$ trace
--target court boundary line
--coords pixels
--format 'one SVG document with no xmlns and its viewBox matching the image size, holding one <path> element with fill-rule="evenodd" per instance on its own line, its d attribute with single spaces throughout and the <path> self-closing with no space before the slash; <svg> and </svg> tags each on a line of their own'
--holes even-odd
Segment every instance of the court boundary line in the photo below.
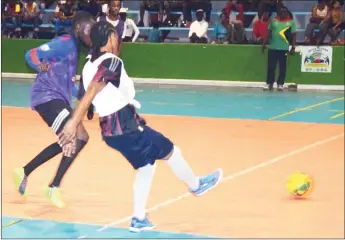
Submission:
<svg viewBox="0 0 345 240">
<path fill-rule="evenodd" d="M 223 178 L 219 184 L 221 184 L 228 181 L 247 174 L 275 163 L 308 150 L 332 141 L 336 140 L 341 137 L 344 137 L 344 132 L 327 138 L 323 140 L 320 140 L 288 152 L 279 156 L 260 163 L 250 167 L 248 167 L 240 171 L 230 174 Z M 162 208 L 170 205 L 178 201 L 186 198 L 192 195 L 189 191 L 176 197 L 172 198 L 160 203 L 153 206 L 147 209 L 147 213 L 156 211 Z M 96 231 L 99 232 L 106 230 L 106 229 L 129 221 L 132 217 L 132 215 L 125 217 L 105 225 L 101 228 Z M 77 238 L 79 239 L 88 237 L 86 235 L 82 235 Z"/>
<path fill-rule="evenodd" d="M 279 118 L 291 115 L 295 113 L 301 112 L 303 111 L 310 110 L 317 107 L 334 102 L 341 101 L 345 99 L 344 97 L 339 97 L 341 98 L 332 98 L 334 99 L 324 101 L 314 104 L 304 107 L 295 109 L 278 115 L 272 117 L 268 119 L 270 121 L 275 120 Z"/>
<path fill-rule="evenodd" d="M 174 85 L 197 86 L 205 86 L 222 87 L 257 88 L 262 88 L 265 84 L 265 82 L 240 81 L 215 80 L 204 80 L 184 79 L 180 79 L 148 78 L 138 78 L 132 77 L 134 83 L 148 84 L 165 85 Z M 345 85 L 328 85 L 306 84 L 297 84 L 297 89 L 306 90 L 334 91 L 345 91 Z M 13 78 L 25 81 L 36 78 L 36 74 L 26 73 L 14 73 L 4 72 L 0 74 L 4 78 Z M 291 85 L 296 85 L 295 83 L 286 83 L 286 86 Z M 77 75 L 77 79 L 78 81 L 81 75 Z"/>
<path fill-rule="evenodd" d="M 297 121 L 286 121 L 288 120 L 280 121 L 270 121 L 266 119 L 261 119 L 241 118 L 237 118 L 217 117 L 208 117 L 202 116 L 184 115 L 180 115 L 162 114 L 142 113 L 140 114 L 143 116 L 154 116 L 173 117 L 177 118 L 181 117 L 190 118 L 207 119 L 206 120 L 210 119 L 214 119 L 218 120 L 219 119 L 223 120 L 236 121 L 241 120 L 252 121 L 273 122 L 299 124 L 313 124 L 334 125 L 340 125 L 344 123 L 324 122 L 317 122 Z M 31 110 L 30 106 L 25 107 L 21 106 L 14 106 L 2 105 L 1 108 L 27 109 Z M 82 120 L 84 121 L 91 122 L 96 120 L 94 119 L 92 120 Z"/>
</svg>

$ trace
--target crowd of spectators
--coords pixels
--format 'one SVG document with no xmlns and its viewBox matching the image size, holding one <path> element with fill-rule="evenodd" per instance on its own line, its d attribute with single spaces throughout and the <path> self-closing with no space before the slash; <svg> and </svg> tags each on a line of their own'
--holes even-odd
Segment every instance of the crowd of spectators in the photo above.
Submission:
<svg viewBox="0 0 345 240">
<path fill-rule="evenodd" d="M 89 12 L 97 19 L 103 19 L 110 22 L 115 26 L 120 18 L 125 22 L 124 41 L 136 42 L 140 35 L 140 27 L 144 26 L 144 19 L 145 11 L 154 12 L 150 16 L 148 25 L 152 27 L 145 39 L 150 42 L 163 42 L 170 32 L 159 28 L 164 27 L 176 27 L 189 28 L 188 37 L 191 43 L 213 43 L 217 44 L 242 43 L 260 44 L 267 33 L 268 25 L 279 8 L 285 5 L 283 0 L 228 0 L 221 12 L 218 22 L 211 22 L 212 0 L 141 0 L 139 12 L 139 19 L 137 23 L 127 15 L 126 1 L 110 0 L 66 0 L 58 0 L 56 4 L 55 13 L 50 22 L 53 26 L 53 33 L 57 36 L 61 31 L 71 27 L 71 21 L 78 10 L 84 10 Z M 29 37 L 38 38 L 42 28 L 43 17 L 47 8 L 54 4 L 53 0 L 4 0 L 2 4 L 2 36 L 18 38 Z M 311 10 L 311 17 L 305 32 L 305 44 L 322 44 L 328 34 L 332 44 L 345 44 L 338 37 L 344 26 L 343 0 L 316 0 L 315 6 Z M 251 25 L 254 20 L 252 36 L 248 37 L 245 30 Z M 244 14 L 247 11 L 257 11 L 257 16 Z M 208 31 L 211 26 L 213 31 Z M 192 16 L 194 12 L 194 22 Z"/>
</svg>

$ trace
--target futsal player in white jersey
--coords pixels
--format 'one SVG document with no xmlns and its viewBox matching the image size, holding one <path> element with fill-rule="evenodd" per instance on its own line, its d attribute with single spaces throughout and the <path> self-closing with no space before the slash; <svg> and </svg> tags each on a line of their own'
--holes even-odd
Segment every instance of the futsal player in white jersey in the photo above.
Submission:
<svg viewBox="0 0 345 240">
<path fill-rule="evenodd" d="M 109 22 L 98 22 L 91 30 L 92 45 L 94 50 L 91 58 L 85 65 L 82 73 L 83 84 L 86 92 L 76 109 L 73 115 L 59 136 L 59 143 L 63 146 L 74 139 L 77 127 L 81 122 L 91 103 L 95 106 L 96 111 L 99 115 L 102 135 L 105 143 L 112 148 L 120 152 L 128 161 L 136 171 L 136 176 L 134 182 L 134 212 L 129 230 L 135 232 L 152 229 L 155 227 L 147 217 L 145 209 L 155 170 L 155 160 L 163 160 L 169 165 L 174 174 L 188 186 L 190 192 L 196 196 L 200 196 L 217 185 L 222 177 L 222 169 L 217 170 L 204 177 L 197 177 L 183 157 L 179 148 L 163 135 L 146 125 L 145 121 L 137 114 L 136 108 L 140 108 L 140 103 L 135 100 L 135 90 L 133 81 L 126 73 L 123 61 L 116 55 L 118 47 L 118 39 L 116 30 Z"/>
</svg>

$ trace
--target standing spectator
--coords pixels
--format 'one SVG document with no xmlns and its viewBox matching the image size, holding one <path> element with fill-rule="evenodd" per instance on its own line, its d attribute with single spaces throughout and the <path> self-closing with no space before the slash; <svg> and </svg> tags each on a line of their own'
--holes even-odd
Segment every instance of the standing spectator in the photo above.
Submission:
<svg viewBox="0 0 345 240">
<path fill-rule="evenodd" d="M 318 4 L 312 8 L 312 16 L 310 19 L 309 23 L 306 28 L 305 33 L 305 41 L 308 45 L 313 37 L 313 34 L 315 29 L 319 29 L 320 26 L 325 26 L 324 24 L 328 21 L 329 15 L 329 9 L 327 5 L 327 0 L 318 0 Z"/>
<path fill-rule="evenodd" d="M 281 7 L 278 12 L 278 16 L 269 24 L 267 36 L 265 38 L 263 42 L 263 51 L 265 50 L 267 41 L 270 40 L 268 53 L 267 76 L 265 90 L 272 90 L 275 79 L 275 72 L 278 62 L 279 66 L 279 74 L 277 82 L 279 92 L 280 90 L 281 92 L 284 88 L 285 79 L 286 75 L 287 57 L 289 49 L 290 43 L 292 46 L 291 53 L 294 53 L 296 40 L 296 26 L 295 22 L 291 19 L 289 11 L 286 7 Z"/>
<path fill-rule="evenodd" d="M 185 19 L 186 19 L 188 9 L 187 6 L 187 1 L 185 0 L 167 0 L 164 5 L 165 12 L 167 16 L 166 21 L 168 26 L 172 26 L 177 25 L 178 19 L 181 16 L 178 14 L 173 14 L 170 12 L 183 12 L 183 17 L 184 19 L 181 26 L 185 27 L 186 25 Z"/>
<path fill-rule="evenodd" d="M 77 9 L 73 1 L 74 0 L 66 0 L 66 2 L 61 4 L 60 6 L 58 5 L 55 11 L 56 17 L 57 17 L 55 25 L 55 34 L 57 35 L 61 29 L 61 27 L 63 27 L 70 28 L 72 25 L 72 20 L 75 15 L 76 15 L 77 11 Z"/>
<path fill-rule="evenodd" d="M 32 0 L 27 0 L 27 1 L 24 5 L 23 11 L 24 13 L 23 19 L 23 23 L 29 24 L 33 24 L 34 30 L 34 38 L 37 38 L 38 36 L 39 26 L 40 22 L 38 5 Z"/>
<path fill-rule="evenodd" d="M 88 4 L 84 7 L 84 10 L 92 14 L 94 17 L 96 19 L 103 14 L 102 12 L 102 8 L 101 4 L 97 3 L 97 1 L 95 0 L 90 0 Z"/>
<path fill-rule="evenodd" d="M 153 23 L 153 27 L 149 32 L 148 36 L 148 40 L 147 41 L 151 43 L 157 43 L 162 42 L 162 33 L 159 28 L 159 21 L 158 23 L 157 21 Z"/>
<path fill-rule="evenodd" d="M 270 20 L 269 13 L 270 12 L 264 12 L 262 15 L 262 17 L 255 21 L 253 28 L 252 36 L 253 38 L 253 43 L 256 44 L 262 44 L 265 37 L 266 37 L 269 24 L 269 18 Z"/>
<path fill-rule="evenodd" d="M 331 20 L 329 33 L 331 38 L 331 44 L 343 44 L 343 42 L 340 42 L 337 38 L 341 32 L 341 31 L 345 29 L 345 24 L 344 13 L 342 7 L 342 1 L 340 0 L 335 0 L 333 4 L 333 8 L 330 15 L 331 15 Z"/>
<path fill-rule="evenodd" d="M 202 9 L 198 9 L 196 12 L 196 18 L 197 20 L 193 22 L 190 26 L 189 34 L 189 38 L 191 43 L 207 43 L 208 41 L 207 33 L 209 24 L 208 23 L 208 22 L 204 20 L 204 12 Z"/>
<path fill-rule="evenodd" d="M 196 10 L 201 9 L 206 13 L 206 17 L 205 21 L 209 23 L 211 15 L 212 8 L 212 4 L 210 0 L 186 0 L 187 2 L 187 8 L 185 18 L 187 28 L 188 27 L 192 21 L 191 12 Z"/>
<path fill-rule="evenodd" d="M 123 41 L 126 42 L 135 42 L 137 39 L 140 33 L 139 29 L 138 28 L 133 20 L 127 17 L 127 13 L 128 9 L 126 8 L 121 8 L 119 12 L 120 19 L 124 22 L 125 29 L 124 30 L 124 36 Z"/>
<path fill-rule="evenodd" d="M 121 44 L 122 40 L 125 36 L 125 25 L 124 21 L 121 20 L 119 16 L 119 12 L 121 7 L 121 1 L 117 0 L 111 0 L 108 5 L 107 15 L 106 16 L 102 15 L 103 16 L 98 17 L 97 21 L 106 21 L 110 23 L 117 29 L 119 40 L 119 47 Z M 118 34 L 121 33 L 122 35 Z"/>
<path fill-rule="evenodd" d="M 217 23 L 214 27 L 214 29 L 215 43 L 220 44 L 229 43 L 230 41 L 230 31 L 231 26 L 227 20 L 225 13 L 222 13 L 220 16 L 220 23 Z"/>
<path fill-rule="evenodd" d="M 19 1 L 15 0 L 9 0 L 5 7 L 3 15 L 5 30 L 4 29 L 5 34 L 12 35 L 14 29 L 14 35 L 17 37 L 21 37 L 21 29 L 22 9 L 22 5 Z"/>
<path fill-rule="evenodd" d="M 145 13 L 145 11 L 157 11 L 158 13 L 158 20 L 161 24 L 163 17 L 164 1 L 162 0 L 141 0 L 140 9 L 140 21 L 138 22 L 138 26 L 144 26 L 144 22 L 143 21 Z"/>
</svg>

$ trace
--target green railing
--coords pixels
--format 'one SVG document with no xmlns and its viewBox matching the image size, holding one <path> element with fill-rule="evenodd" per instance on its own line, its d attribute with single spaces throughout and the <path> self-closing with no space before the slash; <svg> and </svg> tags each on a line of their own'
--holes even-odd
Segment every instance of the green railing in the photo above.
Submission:
<svg viewBox="0 0 345 240">
<path fill-rule="evenodd" d="M 267 54 L 262 54 L 260 46 L 238 45 L 207 45 L 185 44 L 158 44 L 136 43 L 134 44 L 124 44 L 122 48 L 122 57 L 124 61 L 127 72 L 132 77 L 170 79 L 188 79 L 234 81 L 256 81 L 261 82 L 266 80 L 266 70 Z M 333 47 L 332 73 L 301 73 L 301 56 L 298 54 L 289 57 L 288 61 L 287 82 L 291 82 L 303 84 L 344 85 L 344 46 Z M 33 72 L 26 65 L 24 57 L 26 51 L 39 45 L 45 42 L 44 40 L 13 40 L 3 39 L 2 44 L 2 72 L 25 73 L 29 73 Z M 86 54 L 82 53 L 79 60 L 79 70 L 81 69 Z"/>
</svg>

